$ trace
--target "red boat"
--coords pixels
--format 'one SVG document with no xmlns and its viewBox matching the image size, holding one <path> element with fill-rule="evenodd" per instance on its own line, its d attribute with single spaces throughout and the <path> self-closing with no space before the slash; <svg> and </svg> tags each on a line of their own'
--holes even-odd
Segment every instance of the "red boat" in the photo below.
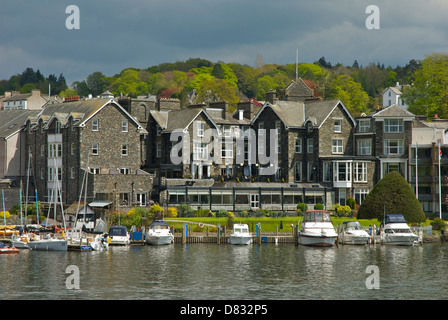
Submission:
<svg viewBox="0 0 448 320">
<path fill-rule="evenodd" d="M 19 249 L 12 247 L 7 246 L 4 242 L 0 242 L 0 254 L 15 254 L 19 253 Z"/>
</svg>

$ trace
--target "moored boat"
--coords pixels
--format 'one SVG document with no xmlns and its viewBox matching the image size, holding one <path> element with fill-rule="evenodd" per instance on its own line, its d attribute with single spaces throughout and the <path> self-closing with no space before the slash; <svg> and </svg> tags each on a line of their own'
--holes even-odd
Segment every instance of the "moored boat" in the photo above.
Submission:
<svg viewBox="0 0 448 320">
<path fill-rule="evenodd" d="M 370 235 L 364 230 L 362 228 L 359 221 L 344 221 L 341 230 L 339 234 L 339 243 L 343 244 L 362 245 L 367 244 L 370 239 Z"/>
<path fill-rule="evenodd" d="M 334 229 L 330 216 L 330 212 L 323 210 L 309 210 L 304 213 L 304 215 L 300 230 L 298 232 L 298 243 L 302 245 L 311 246 L 333 246 L 337 238 L 337 234 Z"/>
<path fill-rule="evenodd" d="M 402 214 L 387 214 L 384 219 L 380 227 L 380 240 L 382 244 L 398 245 L 409 246 L 413 245 L 419 241 L 419 237 L 415 234 L 411 230 Z"/>
<path fill-rule="evenodd" d="M 45 237 L 38 239 L 31 238 L 28 244 L 28 245 L 32 250 L 41 251 L 67 251 L 68 247 L 68 240 L 56 238 L 50 234 L 47 234 Z"/>
<path fill-rule="evenodd" d="M 109 240 L 109 245 L 123 245 L 125 246 L 130 244 L 130 239 L 129 234 L 126 227 L 124 226 L 111 226 L 108 234 L 110 241 Z"/>
<path fill-rule="evenodd" d="M 166 245 L 174 243 L 174 235 L 172 234 L 168 223 L 163 221 L 153 221 L 150 226 L 146 234 L 146 243 L 152 245 Z"/>
<path fill-rule="evenodd" d="M 246 224 L 236 224 L 233 226 L 233 230 L 229 237 L 229 242 L 230 244 L 239 245 L 244 245 L 251 244 L 252 242 L 252 236 L 249 231 L 249 226 Z"/>
<path fill-rule="evenodd" d="M 0 254 L 15 254 L 19 253 L 19 249 L 15 248 L 11 243 L 9 239 L 1 239 L 0 242 Z"/>
</svg>

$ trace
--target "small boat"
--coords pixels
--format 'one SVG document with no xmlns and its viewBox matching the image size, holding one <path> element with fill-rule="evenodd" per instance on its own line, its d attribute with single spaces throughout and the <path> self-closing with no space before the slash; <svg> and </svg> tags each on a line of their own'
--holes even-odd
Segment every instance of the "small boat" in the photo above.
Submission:
<svg viewBox="0 0 448 320">
<path fill-rule="evenodd" d="M 411 230 L 402 214 L 387 214 L 384 219 L 380 227 L 380 240 L 382 244 L 401 245 L 409 246 L 413 245 L 419 241 L 419 237 L 415 234 Z"/>
<path fill-rule="evenodd" d="M 339 235 L 339 243 L 344 244 L 363 245 L 368 243 L 370 239 L 370 235 L 364 230 L 362 228 L 359 221 L 344 221 L 341 231 Z"/>
<path fill-rule="evenodd" d="M 9 239 L 0 239 L 0 254 L 15 254 L 19 253 L 19 249 L 15 248 L 13 245 L 11 240 Z"/>
<path fill-rule="evenodd" d="M 110 240 L 109 245 L 123 245 L 125 246 L 130 244 L 130 237 L 126 227 L 124 226 L 111 226 L 108 235 Z"/>
<path fill-rule="evenodd" d="M 252 236 L 249 231 L 249 226 L 246 224 L 236 224 L 233 226 L 233 230 L 229 237 L 229 242 L 230 244 L 239 245 L 247 245 L 252 243 Z"/>
<path fill-rule="evenodd" d="M 150 226 L 146 234 L 146 243 L 150 245 L 166 245 L 174 243 L 174 236 L 171 231 L 167 222 L 161 221 L 153 221 Z"/>
<path fill-rule="evenodd" d="M 330 212 L 322 210 L 309 210 L 304 213 L 304 215 L 300 230 L 298 232 L 298 243 L 302 245 L 313 246 L 333 246 L 338 236 L 334 229 L 333 225 L 330 218 Z"/>
<path fill-rule="evenodd" d="M 89 234 L 81 234 L 78 232 L 70 232 L 68 234 L 69 244 L 71 248 L 81 247 L 85 251 L 107 251 L 109 246 L 108 237 L 106 234 L 95 234 L 97 235 Z"/>
<path fill-rule="evenodd" d="M 23 234 L 20 236 L 12 236 L 11 239 L 12 242 L 14 247 L 20 249 L 30 249 L 29 245 L 28 244 L 30 240 L 29 239 L 36 236 L 32 234 Z"/>
</svg>

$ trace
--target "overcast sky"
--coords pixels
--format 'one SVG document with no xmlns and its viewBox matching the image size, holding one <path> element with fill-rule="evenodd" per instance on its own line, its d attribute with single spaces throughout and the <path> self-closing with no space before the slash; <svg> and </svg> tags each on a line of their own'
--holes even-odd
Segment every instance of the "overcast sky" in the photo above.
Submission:
<svg viewBox="0 0 448 320">
<path fill-rule="evenodd" d="M 69 85 L 76 80 L 82 80 L 97 70 L 110 77 L 128 67 L 145 68 L 165 62 L 183 61 L 192 58 L 204 58 L 212 61 L 235 62 L 254 66 L 257 55 L 261 55 L 265 63 L 290 64 L 296 61 L 296 49 L 299 48 L 299 62 L 311 63 L 323 56 L 333 64 L 352 65 L 355 59 L 363 66 L 371 62 L 378 62 L 393 66 L 404 65 L 412 59 L 423 59 L 427 53 L 448 51 L 448 1 L 443 0 L 240 0 L 38 0 L 3 0 L 0 5 L 0 79 L 8 79 L 12 75 L 20 73 L 29 66 L 45 75 L 63 73 Z M 376 5 L 380 11 L 380 30 L 370 30 L 366 28 L 366 20 L 370 15 L 365 12 L 368 5 Z M 79 9 L 80 29 L 66 29 L 67 12 L 66 7 L 75 4 Z"/>
</svg>

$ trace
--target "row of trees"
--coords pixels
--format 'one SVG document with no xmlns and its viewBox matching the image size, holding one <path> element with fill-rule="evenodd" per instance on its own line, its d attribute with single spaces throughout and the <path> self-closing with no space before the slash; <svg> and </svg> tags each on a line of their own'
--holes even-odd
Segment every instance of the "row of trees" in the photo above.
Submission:
<svg viewBox="0 0 448 320">
<path fill-rule="evenodd" d="M 59 95 L 60 93 L 68 88 L 65 78 L 62 73 L 58 76 L 51 74 L 46 78 L 39 70 L 34 71 L 33 68 L 28 67 L 21 74 L 13 75 L 7 81 L 6 79 L 0 80 L 0 95 L 2 95 L 7 91 L 17 91 L 21 93 L 30 93 L 33 89 L 38 89 L 42 92 L 47 93 L 51 90 L 51 95 Z"/>
<path fill-rule="evenodd" d="M 69 89 L 62 74 L 58 77 L 51 75 L 46 78 L 38 71 L 28 68 L 21 74 L 14 75 L 8 80 L 0 80 L 0 94 L 8 90 L 16 90 L 22 92 L 28 92 L 35 88 L 47 93 L 50 84 L 52 93 L 67 96 L 77 95 L 86 96 L 90 94 L 97 96 L 108 89 L 117 96 L 126 95 L 133 97 L 150 94 L 163 98 L 179 98 L 184 106 L 197 102 L 208 102 L 218 100 L 227 100 L 233 109 L 239 101 L 249 98 L 264 101 L 266 92 L 272 89 L 279 91 L 285 88 L 296 76 L 296 65 L 265 64 L 261 56 L 257 56 L 254 66 L 235 63 L 214 62 L 198 58 L 172 63 L 164 63 L 144 69 L 128 68 L 113 76 L 107 76 L 99 71 L 92 72 L 85 80 L 75 81 Z M 313 63 L 302 63 L 297 66 L 297 74 L 314 90 L 315 95 L 327 99 L 335 98 L 340 99 L 354 116 L 372 111 L 382 104 L 382 93 L 384 89 L 397 83 L 414 85 L 405 91 L 405 98 L 411 112 L 431 116 L 435 113 L 442 117 L 448 117 L 448 54 L 435 53 L 427 56 L 423 61 L 411 60 L 405 66 L 387 67 L 379 63 L 371 63 L 364 67 L 355 60 L 351 67 L 340 64 L 333 65 L 323 57 Z"/>
<path fill-rule="evenodd" d="M 271 89 L 279 91 L 285 88 L 296 76 L 296 64 L 285 65 L 269 64 L 264 64 L 262 57 L 258 56 L 254 67 L 235 63 L 213 62 L 199 58 L 175 63 L 165 63 L 145 69 L 127 68 L 119 74 L 109 77 L 98 71 L 91 74 L 85 80 L 73 82 L 73 88 L 65 91 L 62 95 L 78 94 L 82 96 L 90 94 L 97 95 L 106 90 L 110 91 L 116 95 L 128 95 L 132 97 L 149 94 L 164 98 L 179 98 L 184 106 L 194 102 L 206 102 L 217 100 L 227 100 L 231 107 L 235 107 L 237 102 L 249 98 L 253 98 L 257 100 L 265 100 L 265 93 Z M 372 63 L 365 67 L 359 66 L 356 60 L 350 67 L 339 64 L 333 66 L 323 57 L 312 64 L 302 63 L 297 66 L 297 75 L 306 81 L 309 86 L 314 89 L 316 95 L 325 99 L 340 98 L 350 111 L 355 115 L 372 110 L 381 103 L 382 91 L 388 86 L 394 85 L 398 82 L 408 83 L 413 80 L 414 74 L 421 64 L 413 59 L 405 67 L 387 68 L 383 65 Z M 192 91 L 196 92 L 196 101 L 190 99 Z"/>
</svg>

